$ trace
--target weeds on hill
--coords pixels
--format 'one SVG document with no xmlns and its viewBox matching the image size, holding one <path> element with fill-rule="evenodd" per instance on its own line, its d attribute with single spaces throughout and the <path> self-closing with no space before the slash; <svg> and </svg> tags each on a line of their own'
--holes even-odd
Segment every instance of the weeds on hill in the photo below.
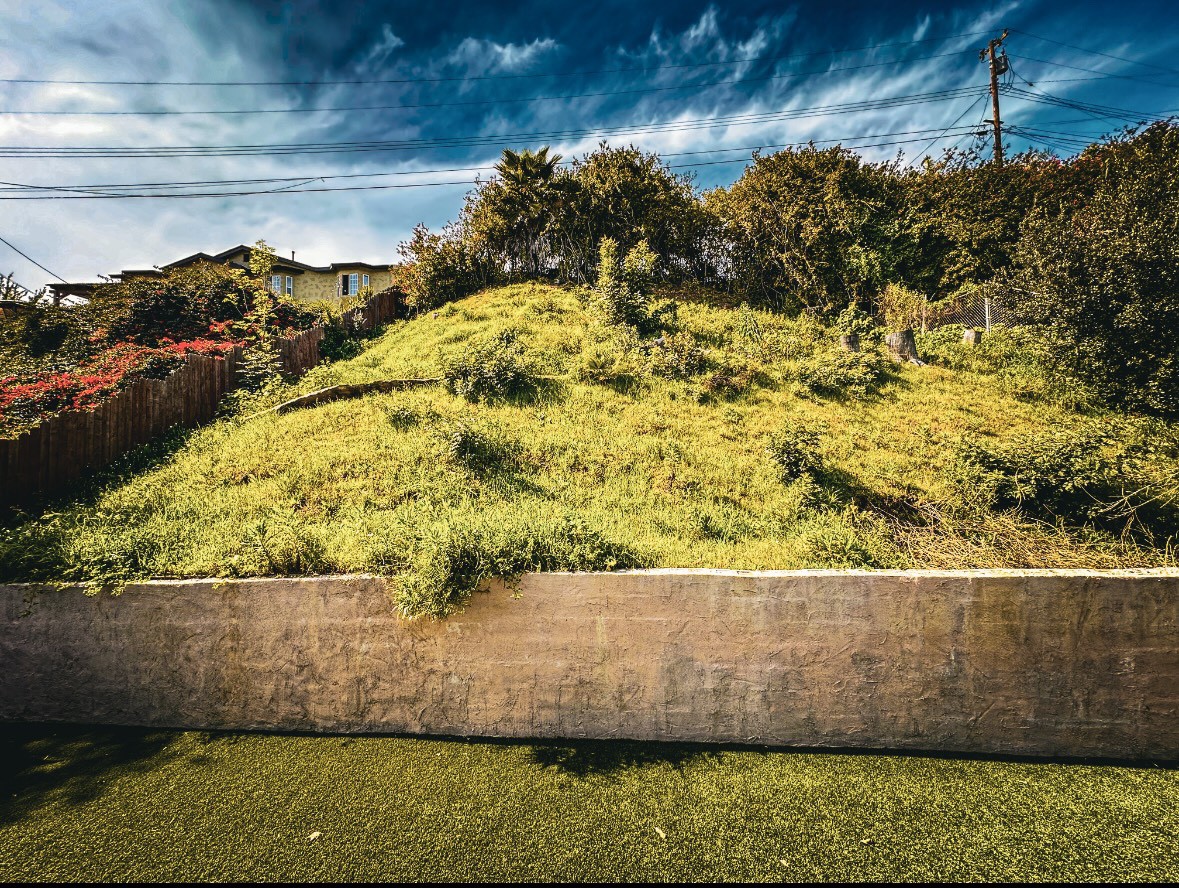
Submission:
<svg viewBox="0 0 1179 888">
<path fill-rule="evenodd" d="M 876 350 L 867 350 L 856 352 L 826 350 L 818 352 L 799 364 L 798 379 L 810 391 L 823 397 L 846 397 L 854 399 L 868 398 L 889 377 L 890 367 L 888 360 Z"/>
<path fill-rule="evenodd" d="M 473 402 L 506 400 L 531 394 L 536 391 L 536 380 L 526 357 L 524 345 L 515 329 L 505 329 L 495 334 L 475 339 L 454 359 L 444 369 L 444 377 L 448 390 Z"/>
<path fill-rule="evenodd" d="M 505 514 L 499 510 L 460 513 L 425 529 L 419 538 L 411 568 L 398 582 L 397 604 L 405 615 L 444 617 L 461 608 L 480 585 L 493 578 L 504 578 L 510 582 L 530 571 L 607 571 L 645 566 L 646 561 L 630 547 L 611 541 L 576 517 L 541 509 L 521 511 L 515 509 Z"/>
<path fill-rule="evenodd" d="M 1135 434 L 1129 428 L 1107 422 L 1088 422 L 1077 428 L 1050 431 L 1024 436 L 1000 448 L 966 441 L 959 445 L 954 468 L 958 505 L 974 514 L 1014 509 L 1039 519 L 1078 526 L 1087 526 L 1144 537 L 1156 545 L 1179 537 L 1179 500 L 1175 493 L 1179 468 L 1168 478 L 1152 477 L 1147 470 L 1147 458 L 1175 448 L 1174 436 L 1148 431 Z"/>
</svg>

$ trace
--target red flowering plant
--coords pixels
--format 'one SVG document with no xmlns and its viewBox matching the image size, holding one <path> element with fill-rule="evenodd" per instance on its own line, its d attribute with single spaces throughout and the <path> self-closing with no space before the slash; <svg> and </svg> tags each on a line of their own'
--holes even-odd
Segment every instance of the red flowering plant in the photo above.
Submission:
<svg viewBox="0 0 1179 888">
<path fill-rule="evenodd" d="M 89 409 L 140 376 L 166 377 L 189 353 L 223 354 L 236 345 L 252 347 L 283 331 L 309 329 L 319 317 L 307 308 L 277 298 L 267 288 L 268 277 L 205 261 L 186 267 L 109 283 L 98 288 L 85 306 L 34 312 L 35 330 L 27 320 L 0 336 L 0 362 L 9 372 L 0 379 L 0 436 L 14 433 L 62 410 Z"/>
<path fill-rule="evenodd" d="M 14 377 L 0 378 L 0 436 L 15 434 L 61 411 L 91 409 L 139 377 L 163 378 L 181 365 L 188 354 L 215 356 L 225 355 L 240 343 L 230 340 L 195 339 L 151 348 L 130 342 L 118 343 L 72 369 L 43 377 L 30 382 L 22 382 Z"/>
</svg>

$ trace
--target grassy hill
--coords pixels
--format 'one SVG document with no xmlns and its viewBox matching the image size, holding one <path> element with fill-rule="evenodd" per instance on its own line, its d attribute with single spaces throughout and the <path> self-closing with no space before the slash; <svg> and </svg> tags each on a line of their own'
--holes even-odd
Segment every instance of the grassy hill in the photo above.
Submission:
<svg viewBox="0 0 1179 888">
<path fill-rule="evenodd" d="M 890 368 L 873 352 L 854 360 L 838 353 L 833 332 L 811 322 L 681 297 L 676 321 L 657 336 L 640 337 L 602 325 L 573 290 L 532 284 L 493 289 L 390 328 L 353 359 L 318 368 L 293 387 L 267 393 L 270 402 L 331 384 L 438 375 L 459 362 L 494 386 L 507 356 L 528 370 L 522 392 L 474 401 L 439 385 L 331 403 L 282 415 L 254 415 L 262 402 L 245 398 L 224 418 L 108 473 L 83 494 L 40 515 L 18 515 L 0 531 L 0 579 L 76 579 L 96 582 L 146 576 L 231 576 L 363 571 L 402 575 L 401 604 L 408 612 L 446 613 L 483 577 L 532 569 L 605 569 L 636 566 L 755 568 L 862 567 L 1111 566 L 1174 564 L 1166 508 L 1152 519 L 1111 497 L 1108 508 L 1079 513 L 1052 473 L 1069 475 L 1081 493 L 1154 483 L 1149 509 L 1174 502 L 1177 435 L 1174 427 L 1107 414 L 1080 414 L 1000 361 L 994 374 L 935 366 Z M 955 352 L 946 362 L 961 367 L 987 364 L 979 356 Z M 1012 344 L 997 335 L 994 355 Z"/>
</svg>

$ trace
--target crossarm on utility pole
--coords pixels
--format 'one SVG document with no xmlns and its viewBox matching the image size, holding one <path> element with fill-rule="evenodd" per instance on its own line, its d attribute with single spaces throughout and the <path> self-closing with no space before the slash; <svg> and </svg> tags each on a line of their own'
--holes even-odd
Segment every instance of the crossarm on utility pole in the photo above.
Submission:
<svg viewBox="0 0 1179 888">
<path fill-rule="evenodd" d="M 990 87 L 993 110 L 994 160 L 997 165 L 1002 165 L 1004 160 L 1003 154 L 1002 137 L 999 97 L 999 75 L 1007 71 L 1007 59 L 1005 53 L 1001 57 L 996 57 L 996 49 L 1002 45 L 1008 35 L 1006 28 L 999 38 L 989 41 L 987 48 L 979 52 L 980 61 L 989 61 Z"/>
</svg>

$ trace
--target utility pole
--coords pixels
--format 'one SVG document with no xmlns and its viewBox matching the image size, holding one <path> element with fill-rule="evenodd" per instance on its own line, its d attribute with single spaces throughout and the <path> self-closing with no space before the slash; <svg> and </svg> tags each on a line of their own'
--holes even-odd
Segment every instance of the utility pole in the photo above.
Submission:
<svg viewBox="0 0 1179 888">
<path fill-rule="evenodd" d="M 997 165 L 1003 165 L 1002 133 L 999 100 L 999 76 L 1008 70 L 1008 61 L 1005 51 L 996 57 L 996 49 L 1002 45 L 1008 35 L 1006 28 L 999 38 L 989 41 L 987 48 L 980 51 L 979 55 L 980 61 L 989 61 L 990 87 L 993 108 L 994 160 Z"/>
</svg>

